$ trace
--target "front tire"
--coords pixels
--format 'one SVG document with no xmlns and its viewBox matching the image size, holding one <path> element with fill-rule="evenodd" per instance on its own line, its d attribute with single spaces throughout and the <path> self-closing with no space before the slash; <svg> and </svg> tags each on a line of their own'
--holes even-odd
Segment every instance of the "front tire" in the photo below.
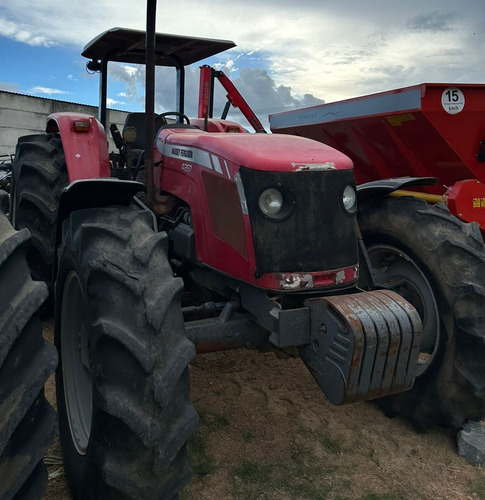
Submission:
<svg viewBox="0 0 485 500">
<path fill-rule="evenodd" d="M 54 372 L 57 362 L 57 355 L 54 347 L 42 338 L 42 327 L 38 311 L 48 294 L 46 284 L 32 281 L 25 257 L 30 244 L 30 235 L 26 229 L 16 232 L 1 209 L 6 193 L 1 191 L 0 196 L 0 498 L 7 500 L 14 499 L 41 499 L 47 483 L 46 468 L 42 460 L 47 449 L 54 437 L 56 422 L 56 414 L 44 396 L 44 386 L 49 376 Z"/>
<path fill-rule="evenodd" d="M 197 425 L 198 417 L 189 399 L 189 383 L 188 364 L 196 352 L 194 346 L 185 336 L 180 303 L 182 288 L 181 280 L 174 278 L 165 254 L 166 236 L 151 229 L 151 214 L 146 211 L 124 207 L 76 211 L 63 224 L 63 240 L 59 255 L 59 271 L 56 286 L 56 340 L 61 356 L 57 377 L 60 434 L 66 472 L 74 499 L 105 498 L 171 499 L 190 479 L 190 468 L 185 447 L 186 441 Z"/>
<path fill-rule="evenodd" d="M 360 209 L 359 222 L 363 237 L 378 284 L 399 293 L 416 307 L 423 321 L 423 345 L 415 386 L 409 391 L 382 399 L 379 403 L 386 413 L 392 416 L 398 414 L 410 417 L 418 429 L 423 430 L 436 423 L 459 429 L 466 420 L 485 418 L 485 249 L 479 229 L 475 223 L 465 224 L 452 216 L 444 205 L 428 205 L 425 201 L 412 198 L 386 198 L 382 201 L 365 203 Z"/>
</svg>

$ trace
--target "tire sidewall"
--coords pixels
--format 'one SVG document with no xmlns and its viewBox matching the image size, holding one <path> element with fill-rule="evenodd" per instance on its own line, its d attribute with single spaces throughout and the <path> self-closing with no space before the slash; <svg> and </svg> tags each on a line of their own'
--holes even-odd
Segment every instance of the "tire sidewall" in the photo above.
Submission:
<svg viewBox="0 0 485 500">
<path fill-rule="evenodd" d="M 66 396 L 63 377 L 63 348 L 61 336 L 61 323 L 62 301 L 66 279 L 72 271 L 81 279 L 81 271 L 71 253 L 64 248 L 65 256 L 61 258 L 56 281 L 55 295 L 56 299 L 55 304 L 56 310 L 55 343 L 59 353 L 59 362 L 56 374 L 56 395 L 59 417 L 59 432 L 63 437 L 61 441 L 63 460 L 67 468 L 75 473 L 68 475 L 69 484 L 75 498 L 89 498 L 88 489 L 83 488 L 83 484 L 91 483 L 96 478 L 89 465 L 94 462 L 91 457 L 92 450 L 91 441 L 96 434 L 96 420 L 95 416 L 99 408 L 100 402 L 93 382 L 93 408 L 91 426 L 91 438 L 84 456 L 79 454 L 73 442 L 66 405 Z M 87 321 L 91 323 L 90 312 L 87 308 L 85 312 Z M 83 294 L 86 298 L 86 292 L 83 287 L 83 280 L 79 279 Z M 71 479 L 75 477 L 75 482 Z"/>
</svg>

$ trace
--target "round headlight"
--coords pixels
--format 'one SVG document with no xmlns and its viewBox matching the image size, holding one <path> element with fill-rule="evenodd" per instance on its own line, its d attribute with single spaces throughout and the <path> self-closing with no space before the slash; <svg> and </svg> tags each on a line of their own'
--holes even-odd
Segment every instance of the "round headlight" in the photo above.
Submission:
<svg viewBox="0 0 485 500">
<path fill-rule="evenodd" d="M 356 209 L 356 204 L 357 198 L 355 189 L 352 186 L 348 185 L 344 188 L 342 199 L 345 210 L 350 213 L 354 213 Z"/>
<path fill-rule="evenodd" d="M 259 207 L 263 214 L 269 217 L 273 217 L 279 214 L 283 207 L 283 201 L 284 203 L 283 194 L 278 189 L 274 188 L 269 188 L 264 190 L 259 197 L 258 202 Z"/>
</svg>

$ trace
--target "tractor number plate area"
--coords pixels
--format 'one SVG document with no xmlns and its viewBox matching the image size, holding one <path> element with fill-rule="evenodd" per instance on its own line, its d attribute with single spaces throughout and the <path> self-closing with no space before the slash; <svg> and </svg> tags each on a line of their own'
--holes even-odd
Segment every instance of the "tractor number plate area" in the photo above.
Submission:
<svg viewBox="0 0 485 500">
<path fill-rule="evenodd" d="M 413 306 L 396 293 L 384 290 L 347 295 L 308 299 L 304 304 L 310 308 L 311 320 L 311 330 L 310 343 L 300 349 L 301 356 L 324 393 L 331 403 L 337 405 L 376 398 L 410 389 L 413 385 L 418 363 L 422 325 L 419 315 Z"/>
</svg>

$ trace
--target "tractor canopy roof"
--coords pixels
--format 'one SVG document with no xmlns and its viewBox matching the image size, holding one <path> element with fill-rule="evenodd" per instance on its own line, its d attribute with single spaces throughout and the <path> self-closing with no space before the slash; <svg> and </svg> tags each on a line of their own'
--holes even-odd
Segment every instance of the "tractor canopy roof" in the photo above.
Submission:
<svg viewBox="0 0 485 500">
<path fill-rule="evenodd" d="M 173 67 L 189 65 L 234 47 L 235 43 L 231 41 L 193 37 L 160 33 L 156 33 L 155 52 L 155 65 L 160 66 L 168 66 Z M 115 27 L 102 33 L 89 42 L 85 47 L 82 53 L 84 57 L 94 60 L 104 60 L 140 64 L 145 64 L 145 40 L 146 36 L 145 31 Z"/>
</svg>

